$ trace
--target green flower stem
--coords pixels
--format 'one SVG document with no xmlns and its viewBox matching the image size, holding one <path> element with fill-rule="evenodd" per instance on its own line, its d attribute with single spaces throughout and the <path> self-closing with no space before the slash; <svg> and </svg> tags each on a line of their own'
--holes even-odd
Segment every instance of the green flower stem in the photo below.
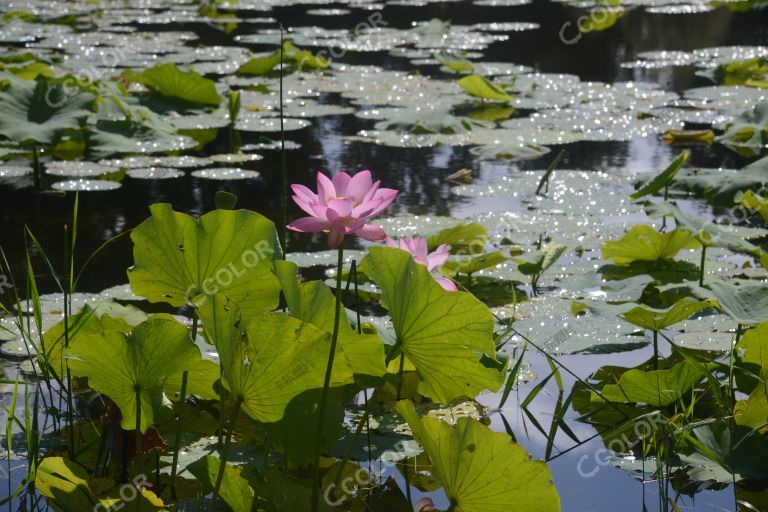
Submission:
<svg viewBox="0 0 768 512">
<path fill-rule="evenodd" d="M 228 425 L 226 437 L 222 450 L 221 455 L 219 468 L 209 508 L 210 511 L 215 510 L 215 506 L 218 498 L 219 492 L 223 479 L 225 471 L 229 448 L 231 443 L 232 434 L 234 429 L 238 413 L 243 400 L 243 397 L 238 397 Z"/>
<path fill-rule="evenodd" d="M 319 405 L 319 414 L 313 463 L 313 482 L 311 502 L 311 512 L 317 512 L 319 504 L 320 478 L 320 446 L 322 441 L 323 427 L 328 391 L 330 383 L 339 331 L 341 308 L 342 282 L 343 258 L 343 244 L 338 247 L 338 256 L 336 282 L 336 296 L 334 326 L 325 377 Z"/>
<path fill-rule="evenodd" d="M 658 331 L 653 331 L 653 335 L 654 357 L 654 370 L 658 370 L 659 351 L 658 350 Z"/>
<path fill-rule="evenodd" d="M 286 162 L 284 116 L 283 84 L 284 66 L 284 33 L 282 24 L 279 25 L 280 33 L 280 64 L 279 87 L 279 102 L 281 145 L 281 176 L 282 180 L 281 193 L 281 205 L 282 215 L 279 233 L 279 239 L 281 247 L 281 251 L 284 259 L 287 252 L 287 233 L 286 229 L 287 223 L 287 196 L 288 182 Z"/>
<path fill-rule="evenodd" d="M 701 258 L 700 263 L 700 267 L 699 286 L 703 286 L 704 280 L 705 268 L 706 246 L 707 245 L 702 245 Z"/>
</svg>

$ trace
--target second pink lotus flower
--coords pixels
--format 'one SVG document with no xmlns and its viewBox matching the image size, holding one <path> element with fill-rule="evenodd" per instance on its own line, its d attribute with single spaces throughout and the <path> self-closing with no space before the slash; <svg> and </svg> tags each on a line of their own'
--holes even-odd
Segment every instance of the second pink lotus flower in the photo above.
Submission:
<svg viewBox="0 0 768 512">
<path fill-rule="evenodd" d="M 439 268 L 443 266 L 448 259 L 450 247 L 446 244 L 442 244 L 434 251 L 430 253 L 428 249 L 427 239 L 408 237 L 400 237 L 398 241 L 388 237 L 386 241 L 387 246 L 401 249 L 409 252 L 416 263 L 426 266 L 428 270 L 437 283 L 441 285 L 446 291 L 457 291 L 457 286 L 453 281 L 438 272 Z"/>
<path fill-rule="evenodd" d="M 298 219 L 287 226 L 291 230 L 302 232 L 326 232 L 329 248 L 338 248 L 347 234 L 356 234 L 369 241 L 380 242 L 386 240 L 386 234 L 380 226 L 368 223 L 368 220 L 377 215 L 393 202 L 399 191 L 394 189 L 380 188 L 380 180 L 373 183 L 370 171 L 364 170 L 352 176 L 343 171 L 330 178 L 321 173 L 317 173 L 317 194 L 299 183 L 291 186 L 294 193 L 293 198 L 297 205 L 310 216 Z"/>
</svg>

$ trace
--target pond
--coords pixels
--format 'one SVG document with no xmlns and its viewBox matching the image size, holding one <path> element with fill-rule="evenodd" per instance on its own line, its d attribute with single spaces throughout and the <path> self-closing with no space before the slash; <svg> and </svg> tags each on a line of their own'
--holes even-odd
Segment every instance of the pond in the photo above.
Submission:
<svg viewBox="0 0 768 512">
<path fill-rule="evenodd" d="M 768 4 L 763 0 L 626 0 L 565 2 L 552 0 L 228 0 L 109 0 L 54 2 L 8 0 L 0 9 L 0 215 L 2 230 L 0 367 L 4 422 L 1 502 L 11 510 L 450 510 L 461 511 L 768 510 L 768 364 L 761 359 L 768 342 L 768 230 Z M 371 222 L 399 241 L 386 248 L 376 230 L 360 228 L 376 210 Z M 367 168 L 383 188 L 375 192 L 361 174 Z"/>
</svg>

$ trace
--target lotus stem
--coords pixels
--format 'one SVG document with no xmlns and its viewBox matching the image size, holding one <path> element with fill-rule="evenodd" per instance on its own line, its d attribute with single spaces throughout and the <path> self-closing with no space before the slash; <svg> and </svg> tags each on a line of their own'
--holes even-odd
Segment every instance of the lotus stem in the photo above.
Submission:
<svg viewBox="0 0 768 512">
<path fill-rule="evenodd" d="M 281 205 L 282 215 L 279 234 L 283 260 L 287 251 L 287 235 L 286 231 L 287 221 L 287 194 L 288 182 L 286 162 L 285 142 L 284 119 L 283 85 L 284 63 L 284 33 L 282 24 L 279 25 L 280 33 L 280 47 L 279 52 L 280 56 L 279 87 L 279 100 L 281 147 L 281 175 L 282 179 L 281 192 Z"/>
<path fill-rule="evenodd" d="M 728 378 L 729 392 L 730 412 L 733 416 L 733 410 L 736 400 L 734 384 L 734 375 L 735 353 L 737 347 L 741 339 L 743 328 L 741 324 L 737 324 L 737 328 L 736 335 L 734 344 L 730 347 L 729 358 L 729 374 Z"/>
<path fill-rule="evenodd" d="M 209 508 L 209 511 L 214 512 L 220 488 L 222 483 L 227 461 L 229 448 L 231 443 L 232 434 L 240 407 L 244 398 L 238 397 L 236 401 L 235 406 L 230 419 L 224 444 L 222 449 L 219 468 Z"/>
<path fill-rule="evenodd" d="M 405 483 L 406 495 L 409 506 L 413 508 L 409 479 L 408 462 L 407 457 L 403 463 L 403 474 Z M 404 370 L 405 357 L 404 353 L 401 353 L 399 371 L 399 379 L 396 399 L 397 401 L 401 400 Z"/>
<path fill-rule="evenodd" d="M 143 475 L 143 448 L 142 443 L 141 420 L 141 403 L 140 390 L 137 386 L 136 393 L 136 417 L 135 432 L 136 456 L 135 454 L 136 465 Z M 140 512 L 141 508 L 141 500 L 137 500 L 137 511 Z M 140 495 L 141 493 L 141 489 L 137 489 Z"/>
<path fill-rule="evenodd" d="M 343 244 L 338 247 L 338 256 L 336 280 L 336 296 L 334 326 L 324 382 L 319 405 L 318 416 L 318 422 L 313 463 L 313 483 L 311 501 L 311 512 L 317 512 L 319 505 L 320 471 L 319 465 L 320 461 L 320 447 L 322 440 L 324 419 L 328 393 L 331 378 L 336 347 L 338 339 L 340 322 L 342 286 L 343 254 Z"/>
<path fill-rule="evenodd" d="M 703 286 L 704 280 L 705 268 L 706 246 L 707 245 L 702 245 L 701 258 L 700 263 L 700 267 L 699 286 Z"/>
<path fill-rule="evenodd" d="M 173 500 L 177 500 L 176 489 L 176 477 L 178 461 L 178 456 L 180 448 L 181 425 L 181 419 L 178 414 L 176 417 L 176 427 L 173 454 L 171 473 L 171 488 L 170 490 Z M 188 371 L 185 370 L 182 375 L 181 393 L 180 394 L 179 407 L 182 408 L 185 402 L 188 375 Z"/>
<path fill-rule="evenodd" d="M 362 333 L 362 329 L 360 313 L 360 308 L 359 293 L 357 271 L 357 262 L 353 259 L 351 266 L 351 274 L 354 284 L 355 308 L 357 328 L 357 332 L 360 336 Z M 365 416 L 368 453 L 368 459 L 369 465 L 372 463 L 371 450 L 370 425 L 369 414 L 369 405 L 367 389 L 363 389 L 364 404 L 366 412 Z"/>
<path fill-rule="evenodd" d="M 653 331 L 653 335 L 654 357 L 654 370 L 658 370 L 659 351 L 658 350 L 658 331 Z"/>
<path fill-rule="evenodd" d="M 399 369 L 398 374 L 399 378 L 398 379 L 398 386 L 397 390 L 396 401 L 401 400 L 402 396 L 402 389 L 404 370 L 404 353 L 401 353 Z"/>
<path fill-rule="evenodd" d="M 71 380 L 71 375 L 68 363 L 65 358 L 66 374 L 67 383 L 66 387 L 67 411 L 67 420 L 69 424 L 68 449 L 70 459 L 74 459 L 75 453 L 74 426 L 74 421 Z M 65 348 L 69 348 L 69 315 L 71 295 L 71 272 L 63 288 L 64 310 L 64 338 Z M 69 232 L 66 223 L 64 229 L 64 256 L 65 260 L 64 265 L 66 270 L 71 259 L 70 249 Z"/>
</svg>

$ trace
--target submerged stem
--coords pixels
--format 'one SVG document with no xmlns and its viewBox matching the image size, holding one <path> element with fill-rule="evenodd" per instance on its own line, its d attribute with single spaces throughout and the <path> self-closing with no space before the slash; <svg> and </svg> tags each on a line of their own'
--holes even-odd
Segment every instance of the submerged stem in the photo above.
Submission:
<svg viewBox="0 0 768 512">
<path fill-rule="evenodd" d="M 328 389 L 329 389 L 339 331 L 341 308 L 342 282 L 343 258 L 343 246 L 340 245 L 338 249 L 338 256 L 336 282 L 336 299 L 335 306 L 334 327 L 321 397 L 318 412 L 318 423 L 316 437 L 315 450 L 313 462 L 313 482 L 311 502 L 311 512 L 317 512 L 319 503 L 320 471 L 319 467 L 320 457 L 320 447 L 322 440 L 324 419 L 327 402 Z"/>
</svg>

